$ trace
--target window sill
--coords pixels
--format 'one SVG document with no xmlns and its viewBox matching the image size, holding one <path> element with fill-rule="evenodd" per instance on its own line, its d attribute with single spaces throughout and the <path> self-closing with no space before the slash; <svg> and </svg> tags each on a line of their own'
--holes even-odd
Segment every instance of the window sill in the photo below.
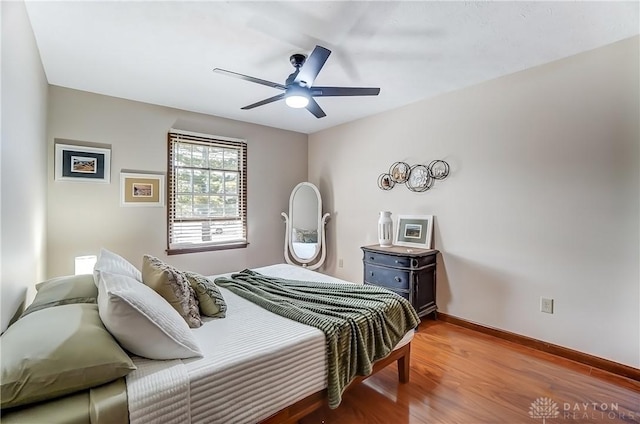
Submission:
<svg viewBox="0 0 640 424">
<path fill-rule="evenodd" d="M 169 249 L 166 250 L 167 255 L 174 255 L 194 253 L 210 251 L 225 250 L 242 248 L 246 248 L 249 244 L 248 242 L 241 242 L 239 243 L 213 245 L 193 247 L 185 247 Z"/>
</svg>

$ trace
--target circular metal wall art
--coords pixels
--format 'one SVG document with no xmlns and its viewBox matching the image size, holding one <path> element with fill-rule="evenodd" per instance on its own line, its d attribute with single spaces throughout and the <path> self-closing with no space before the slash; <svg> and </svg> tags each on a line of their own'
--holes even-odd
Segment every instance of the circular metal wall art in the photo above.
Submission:
<svg viewBox="0 0 640 424">
<path fill-rule="evenodd" d="M 424 192 L 432 188 L 436 180 L 442 180 L 448 177 L 450 171 L 449 164 L 443 160 L 433 160 L 427 165 L 418 164 L 411 166 L 402 161 L 394 162 L 389 169 L 389 173 L 384 173 L 379 175 L 377 182 L 379 188 L 386 191 L 391 189 L 397 184 L 404 184 L 411 192 Z"/>
<path fill-rule="evenodd" d="M 419 164 L 411 167 L 409 176 L 405 184 L 410 191 L 417 192 L 422 192 L 426 191 L 432 187 L 434 182 L 434 178 L 432 176 L 428 167 Z"/>
<path fill-rule="evenodd" d="M 389 173 L 382 173 L 378 178 L 378 187 L 383 190 L 388 190 L 392 189 L 395 185 L 395 183 L 392 179 Z"/>
<path fill-rule="evenodd" d="M 433 160 L 428 166 L 429 172 L 432 177 L 437 180 L 442 180 L 446 178 L 449 174 L 449 167 L 448 163 L 442 160 Z"/>
<path fill-rule="evenodd" d="M 409 176 L 410 171 L 410 167 L 407 163 L 403 162 L 396 162 L 390 167 L 389 174 L 393 182 L 400 184 L 405 183 Z"/>
</svg>

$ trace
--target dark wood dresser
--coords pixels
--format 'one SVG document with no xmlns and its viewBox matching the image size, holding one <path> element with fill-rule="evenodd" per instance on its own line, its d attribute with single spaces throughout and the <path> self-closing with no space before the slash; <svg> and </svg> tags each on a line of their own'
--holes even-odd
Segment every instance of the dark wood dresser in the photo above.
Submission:
<svg viewBox="0 0 640 424">
<path fill-rule="evenodd" d="M 437 313 L 436 298 L 436 261 L 439 250 L 401 247 L 400 246 L 382 247 L 378 245 L 360 247 L 364 253 L 363 261 L 364 267 L 364 283 L 384 287 L 397 293 L 408 300 L 413 306 L 420 317 L 433 313 L 435 318 Z"/>
</svg>

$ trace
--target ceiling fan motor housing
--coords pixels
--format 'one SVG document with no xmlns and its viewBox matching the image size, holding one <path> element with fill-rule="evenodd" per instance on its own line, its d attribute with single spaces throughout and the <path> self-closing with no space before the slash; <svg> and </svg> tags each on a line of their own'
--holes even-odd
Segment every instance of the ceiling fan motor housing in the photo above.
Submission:
<svg viewBox="0 0 640 424">
<path fill-rule="evenodd" d="M 307 56 L 303 54 L 294 54 L 290 56 L 290 61 L 293 66 L 298 69 L 305 63 Z"/>
</svg>

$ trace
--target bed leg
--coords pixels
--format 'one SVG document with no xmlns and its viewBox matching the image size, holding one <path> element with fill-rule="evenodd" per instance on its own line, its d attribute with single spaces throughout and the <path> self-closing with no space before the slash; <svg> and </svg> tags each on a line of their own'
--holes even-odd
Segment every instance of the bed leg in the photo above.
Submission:
<svg viewBox="0 0 640 424">
<path fill-rule="evenodd" d="M 402 383 L 409 383 L 410 367 L 410 349 L 408 349 L 405 355 L 397 360 L 399 381 Z"/>
</svg>

